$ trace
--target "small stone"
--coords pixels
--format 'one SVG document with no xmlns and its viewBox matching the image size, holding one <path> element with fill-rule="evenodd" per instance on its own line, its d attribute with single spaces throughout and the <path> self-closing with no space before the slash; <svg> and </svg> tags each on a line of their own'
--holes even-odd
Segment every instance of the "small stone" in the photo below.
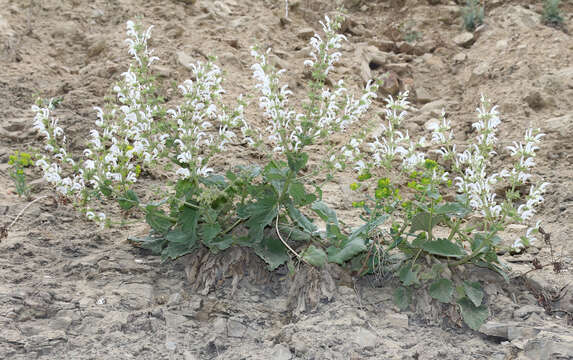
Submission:
<svg viewBox="0 0 573 360">
<path fill-rule="evenodd" d="M 481 62 L 476 68 L 474 68 L 470 76 L 469 81 L 470 84 L 476 84 L 478 83 L 485 77 L 489 70 L 489 64 L 485 62 Z"/>
<path fill-rule="evenodd" d="M 441 100 L 436 100 L 428 103 L 423 106 L 420 110 L 421 113 L 426 113 L 430 115 L 431 116 L 439 117 L 441 115 L 442 109 L 446 108 L 447 104 L 448 103 L 444 100 L 439 99 Z"/>
<path fill-rule="evenodd" d="M 177 347 L 177 343 L 172 341 L 167 341 L 165 344 L 166 349 L 170 351 L 175 351 Z"/>
<path fill-rule="evenodd" d="M 463 32 L 465 33 L 460 34 L 455 37 L 454 36 L 453 42 L 457 45 L 461 47 L 469 48 L 474 42 L 475 41 L 474 36 L 472 33 L 468 32 Z"/>
<path fill-rule="evenodd" d="M 393 41 L 387 40 L 380 40 L 378 43 L 378 47 L 381 51 L 386 52 L 392 52 L 394 51 L 396 47 Z"/>
<path fill-rule="evenodd" d="M 353 338 L 353 342 L 360 346 L 364 348 L 374 348 L 376 345 L 378 341 L 378 336 L 370 331 L 364 328 L 358 328 L 358 330 L 354 332 Z"/>
<path fill-rule="evenodd" d="M 300 39 L 307 41 L 312 37 L 314 36 L 315 32 L 316 31 L 312 28 L 304 28 L 297 31 L 296 36 Z"/>
<path fill-rule="evenodd" d="M 411 54 L 415 53 L 414 52 L 414 47 L 409 42 L 403 41 L 396 44 L 397 46 L 398 53 Z"/>
<path fill-rule="evenodd" d="M 177 292 L 177 293 L 172 294 L 170 295 L 168 300 L 167 303 L 168 306 L 175 306 L 181 303 L 182 299 L 182 298 L 181 294 Z"/>
<path fill-rule="evenodd" d="M 453 57 L 454 63 L 460 63 L 464 62 L 467 58 L 467 55 L 464 53 L 458 53 Z"/>
<path fill-rule="evenodd" d="M 515 310 L 513 314 L 514 318 L 522 319 L 527 317 L 533 313 L 541 314 L 545 312 L 543 308 L 535 305 L 526 305 L 522 307 L 516 310 Z"/>
<path fill-rule="evenodd" d="M 87 50 L 87 54 L 88 58 L 92 58 L 97 56 L 101 54 L 104 50 L 106 47 L 106 43 L 104 39 L 100 38 L 95 41 Z"/>
<path fill-rule="evenodd" d="M 382 76 L 383 84 L 378 88 L 378 92 L 380 96 L 385 97 L 389 95 L 393 95 L 393 96 L 397 95 L 400 90 L 399 78 L 397 74 L 393 71 L 389 71 Z"/>
<path fill-rule="evenodd" d="M 417 98 L 418 103 L 424 104 L 428 103 L 432 101 L 432 97 L 430 93 L 426 88 L 420 87 L 421 88 L 416 88 L 416 92 Z"/>
<path fill-rule="evenodd" d="M 190 66 L 193 62 L 193 58 L 181 50 L 180 52 L 177 52 L 176 56 L 178 64 L 179 64 L 187 69 L 187 70 L 191 71 L 194 69 Z"/>
<path fill-rule="evenodd" d="M 292 354 L 288 348 L 284 345 L 280 344 L 278 344 L 273 347 L 273 350 L 271 354 L 271 359 L 276 360 L 288 360 L 292 359 Z"/>
</svg>

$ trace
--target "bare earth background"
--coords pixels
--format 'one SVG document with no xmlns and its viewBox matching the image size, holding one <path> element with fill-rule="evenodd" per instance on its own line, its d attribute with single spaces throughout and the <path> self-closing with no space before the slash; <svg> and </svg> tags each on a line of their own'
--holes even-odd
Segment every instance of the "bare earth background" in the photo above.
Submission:
<svg viewBox="0 0 573 360">
<path fill-rule="evenodd" d="M 481 92 L 496 101 L 502 114 L 500 153 L 529 126 L 540 127 L 546 133 L 534 172 L 552 184 L 540 213 L 545 231 L 550 232 L 554 250 L 568 270 L 555 275 L 550 266 L 507 283 L 490 273 L 466 269 L 468 277 L 484 282 L 491 320 L 477 333 L 461 325 L 452 309 L 439 307 L 422 298 L 414 310 L 400 313 L 392 304 L 393 281 L 341 280 L 334 298 L 311 312 L 294 317 L 287 309 L 287 276 L 278 272 L 261 284 L 243 280 L 232 297 L 226 280 L 205 296 L 190 290 L 182 260 L 166 264 L 127 243 L 128 236 L 145 234 L 145 225 L 101 231 L 66 205 L 56 206 L 50 198 L 33 204 L 0 244 L 0 359 L 501 359 L 573 359 L 573 263 L 573 37 L 573 3 L 564 0 L 565 32 L 540 24 L 541 0 L 486 1 L 486 25 L 472 36 L 462 32 L 460 6 L 447 0 L 367 1 L 345 1 L 348 14 L 343 59 L 333 74 L 358 88 L 366 77 L 390 73 L 384 92 L 410 89 L 417 108 L 405 125 L 412 135 L 429 134 L 427 127 L 445 106 L 459 142 L 474 136 L 471 127 Z M 7 225 L 29 201 L 17 197 L 7 171 L 8 154 L 40 146 L 32 127 L 31 105 L 38 94 L 47 97 L 63 96 L 64 102 L 56 113 L 66 127 L 73 149 L 79 150 L 97 116 L 91 107 L 102 104 L 111 84 L 119 79 L 128 62 L 125 34 L 125 21 L 139 17 L 145 26 L 154 25 L 151 45 L 161 59 L 156 69 L 169 97 L 174 94 L 173 84 L 189 78 L 188 64 L 214 54 L 226 72 L 227 95 L 234 96 L 252 89 L 250 45 L 273 46 L 273 63 L 288 70 L 289 85 L 297 96 L 304 95 L 302 62 L 308 53 L 308 40 L 324 14 L 335 9 L 334 2 L 323 0 L 290 0 L 289 21 L 284 21 L 284 1 L 266 0 L 175 1 L 107 0 L 0 0 L 0 225 Z M 512 266 L 515 276 L 530 269 L 535 256 L 544 264 L 551 261 L 549 246 L 540 242 L 526 254 L 501 258 Z M 326 187 L 325 198 L 352 224 L 347 178 Z M 29 170 L 36 198 L 51 191 L 36 171 Z M 238 151 L 235 159 L 219 159 L 220 168 L 227 163 L 258 161 L 245 151 Z M 522 228 L 514 227 L 503 234 L 504 241 L 512 242 Z M 260 122 L 255 104 L 249 110 L 250 122 Z M 413 43 L 402 41 L 417 34 L 422 36 Z M 142 182 L 161 184 L 161 179 L 146 179 Z"/>
</svg>

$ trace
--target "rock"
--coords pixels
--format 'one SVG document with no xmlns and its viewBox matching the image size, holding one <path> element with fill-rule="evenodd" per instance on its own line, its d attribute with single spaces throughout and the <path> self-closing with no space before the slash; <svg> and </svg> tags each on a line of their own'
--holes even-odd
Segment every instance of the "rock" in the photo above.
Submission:
<svg viewBox="0 0 573 360">
<path fill-rule="evenodd" d="M 486 62 L 481 62 L 477 67 L 473 69 L 472 73 L 471 73 L 468 81 L 470 85 L 478 84 L 480 82 L 485 78 L 489 70 L 489 64 Z"/>
<path fill-rule="evenodd" d="M 307 344 L 307 339 L 305 335 L 296 333 L 292 336 L 291 340 L 291 344 L 296 354 L 304 354 L 308 352 L 310 347 L 308 343 Z"/>
<path fill-rule="evenodd" d="M 271 355 L 271 359 L 276 360 L 288 360 L 292 359 L 292 354 L 288 348 L 284 345 L 280 344 L 278 344 L 273 347 Z"/>
<path fill-rule="evenodd" d="M 545 312 L 545 311 L 542 307 L 534 305 L 526 305 L 514 311 L 513 316 L 515 318 L 522 319 L 527 317 L 531 314 L 534 313 L 541 314 Z"/>
<path fill-rule="evenodd" d="M 503 50 L 507 48 L 508 46 L 508 40 L 506 39 L 501 39 L 496 42 L 496 49 L 501 50 Z"/>
<path fill-rule="evenodd" d="M 453 42 L 458 46 L 468 48 L 473 44 L 475 40 L 473 34 L 469 32 L 465 32 L 461 34 L 460 34 L 455 37 L 454 36 Z"/>
<path fill-rule="evenodd" d="M 364 328 L 358 328 L 358 330 L 354 332 L 352 339 L 352 343 L 353 342 L 360 346 L 364 348 L 374 348 L 378 341 L 378 336 L 370 331 Z"/>
<path fill-rule="evenodd" d="M 167 306 L 175 306 L 180 304 L 182 300 L 182 295 L 179 293 L 177 292 L 170 295 L 168 300 L 167 302 Z"/>
<path fill-rule="evenodd" d="M 307 41 L 312 37 L 314 36 L 315 32 L 315 30 L 314 29 L 309 27 L 310 28 L 303 28 L 297 31 L 296 35 L 299 39 Z"/>
<path fill-rule="evenodd" d="M 528 341 L 524 348 L 523 353 L 527 359 L 536 360 L 563 359 L 573 359 L 573 336 L 569 335 L 563 335 L 545 331 L 541 331 L 535 338 Z"/>
<path fill-rule="evenodd" d="M 382 76 L 382 81 L 383 81 L 382 85 L 378 87 L 378 95 L 382 97 L 386 97 L 389 95 L 395 96 L 399 93 L 400 89 L 400 85 L 398 76 L 394 71 L 389 71 Z"/>
<path fill-rule="evenodd" d="M 192 57 L 182 51 L 180 51 L 176 53 L 176 57 L 178 64 L 186 68 L 187 70 L 192 71 L 193 69 L 190 65 L 194 62 Z"/>
<path fill-rule="evenodd" d="M 414 46 L 408 42 L 404 41 L 403 41 L 396 44 L 398 53 L 413 54 L 414 52 Z"/>
<path fill-rule="evenodd" d="M 531 109 L 536 110 L 536 111 L 541 109 L 546 106 L 546 104 L 540 93 L 537 91 L 530 91 L 523 99 L 528 105 Z"/>
<path fill-rule="evenodd" d="M 443 62 L 440 57 L 430 53 L 427 53 L 422 56 L 423 61 L 428 65 L 431 70 L 435 70 L 437 71 L 442 70 L 445 66 Z"/>
<path fill-rule="evenodd" d="M 464 53 L 458 53 L 453 57 L 454 63 L 460 63 L 464 62 L 467 58 L 467 55 Z"/>
<path fill-rule="evenodd" d="M 460 7 L 456 5 L 447 5 L 443 6 L 439 6 L 438 9 L 438 14 L 437 16 L 439 21 L 447 25 L 451 25 L 455 21 L 460 18 Z"/>
<path fill-rule="evenodd" d="M 432 101 L 432 97 L 430 93 L 426 88 L 422 87 L 418 87 L 416 88 L 417 102 L 423 104 L 424 104 L 428 103 Z"/>
<path fill-rule="evenodd" d="M 385 68 L 394 72 L 401 76 L 403 76 L 411 74 L 412 70 L 411 65 L 407 63 L 391 63 L 385 65 Z"/>
<path fill-rule="evenodd" d="M 394 52 L 396 49 L 395 43 L 392 41 L 383 39 L 378 42 L 378 47 L 381 51 L 386 52 Z"/>
<path fill-rule="evenodd" d="M 479 330 L 483 334 L 511 341 L 516 339 L 527 338 L 532 338 L 541 331 L 537 329 L 530 327 L 520 325 L 520 323 L 504 323 L 493 321 L 489 321 L 481 326 Z"/>
<path fill-rule="evenodd" d="M 426 113 L 430 115 L 431 116 L 439 117 L 441 115 L 442 109 L 443 109 L 447 106 L 447 102 L 445 100 L 439 99 L 441 100 L 436 100 L 428 103 L 423 106 L 420 110 L 421 113 Z"/>
</svg>

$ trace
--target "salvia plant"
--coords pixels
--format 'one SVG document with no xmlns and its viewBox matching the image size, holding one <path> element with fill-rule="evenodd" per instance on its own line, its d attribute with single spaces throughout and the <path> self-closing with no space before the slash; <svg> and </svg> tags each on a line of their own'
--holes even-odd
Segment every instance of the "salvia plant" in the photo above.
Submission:
<svg viewBox="0 0 573 360">
<path fill-rule="evenodd" d="M 536 150 L 543 134 L 528 129 L 524 140 L 509 147 L 514 166 L 497 173 L 490 172 L 497 147 L 496 131 L 500 121 L 496 107 L 483 97 L 474 126 L 478 137 L 461 151 L 455 145 L 450 121 L 443 115 L 429 142 L 422 138 L 415 141 L 401 128 L 411 107 L 406 93 L 386 99 L 385 120 L 371 136 L 363 120 L 376 96 L 378 83 L 369 81 L 360 95 L 352 95 L 342 80 L 334 81 L 330 77 L 345 37 L 339 33 L 342 17 L 324 18 L 322 37 L 316 33 L 310 42 L 312 50 L 304 65 L 310 72 L 307 98 L 299 104 L 290 104 L 291 91 L 281 80 L 286 70 L 276 70 L 268 60 L 270 49 L 252 48 L 254 88 L 265 125 L 261 129 L 253 128 L 245 116 L 246 103 L 242 95 L 231 101 L 224 99 L 223 74 L 214 59 L 191 64 L 193 80 L 186 80 L 179 86 L 180 100 L 170 107 L 165 105 L 153 78 L 153 63 L 159 60 L 147 46 L 152 27 L 144 31 L 133 22 L 127 22 L 127 42 L 133 62 L 113 89 L 114 99 L 95 109 L 97 120 L 81 157 L 69 155 L 65 133 L 53 114 L 55 103 L 41 100 L 33 107 L 35 128 L 45 137 L 44 153 L 35 164 L 43 170 L 44 177 L 60 195 L 72 200 L 87 218 L 108 226 L 122 220 L 105 211 L 108 200 L 116 200 L 123 212 L 141 212 L 151 229 L 148 236 L 131 240 L 166 259 L 174 259 L 205 247 L 216 253 L 235 245 L 252 248 L 272 270 L 292 259 L 320 268 L 329 263 L 343 265 L 360 275 L 392 269 L 403 283 L 394 296 L 400 308 L 408 307 L 414 290 L 426 288 L 437 301 L 458 305 L 466 323 L 475 330 L 488 316 L 480 285 L 451 277 L 453 270 L 465 264 L 486 267 L 506 275 L 495 251 L 501 246 L 498 232 L 511 222 L 530 223 L 548 184 L 532 185 L 528 194 L 520 192 L 530 180 Z M 334 171 L 351 167 L 358 175 L 351 188 L 361 195 L 353 202 L 365 224 L 355 229 L 344 229 L 334 210 L 322 201 L 322 189 L 314 181 L 318 171 L 309 170 L 309 145 L 329 148 L 324 159 L 314 157 L 315 168 Z M 252 147 L 266 155 L 266 164 L 218 168 L 213 159 L 241 147 Z M 171 180 L 160 193 L 137 193 L 134 188 L 142 173 L 161 167 L 172 173 Z M 539 222 L 512 245 L 517 252 L 533 243 Z M 330 140 L 334 134 L 351 130 L 357 132 L 344 147 L 333 147 Z M 504 198 L 497 200 L 501 188 Z"/>
<path fill-rule="evenodd" d="M 30 189 L 28 185 L 25 172 L 25 168 L 32 166 L 33 162 L 31 154 L 24 152 L 20 152 L 18 151 L 13 154 L 9 156 L 8 164 L 10 167 L 9 174 L 13 181 L 16 189 L 16 193 L 17 193 L 19 197 L 24 196 L 28 196 L 30 192 Z"/>
</svg>

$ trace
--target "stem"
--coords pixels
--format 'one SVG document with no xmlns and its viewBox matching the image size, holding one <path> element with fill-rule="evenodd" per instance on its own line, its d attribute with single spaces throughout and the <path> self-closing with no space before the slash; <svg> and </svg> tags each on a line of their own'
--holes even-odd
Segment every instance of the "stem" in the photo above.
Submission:
<svg viewBox="0 0 573 360">
<path fill-rule="evenodd" d="M 229 232 L 233 229 L 238 225 L 244 221 L 246 219 L 238 219 L 238 220 L 226 229 L 220 233 L 223 235 Z"/>
<path fill-rule="evenodd" d="M 279 222 L 279 214 L 277 214 L 275 225 L 277 234 L 280 240 L 285 246 L 289 250 L 300 260 L 307 264 L 313 266 L 307 262 L 304 258 L 288 245 L 288 244 L 282 237 L 278 226 Z"/>
</svg>

